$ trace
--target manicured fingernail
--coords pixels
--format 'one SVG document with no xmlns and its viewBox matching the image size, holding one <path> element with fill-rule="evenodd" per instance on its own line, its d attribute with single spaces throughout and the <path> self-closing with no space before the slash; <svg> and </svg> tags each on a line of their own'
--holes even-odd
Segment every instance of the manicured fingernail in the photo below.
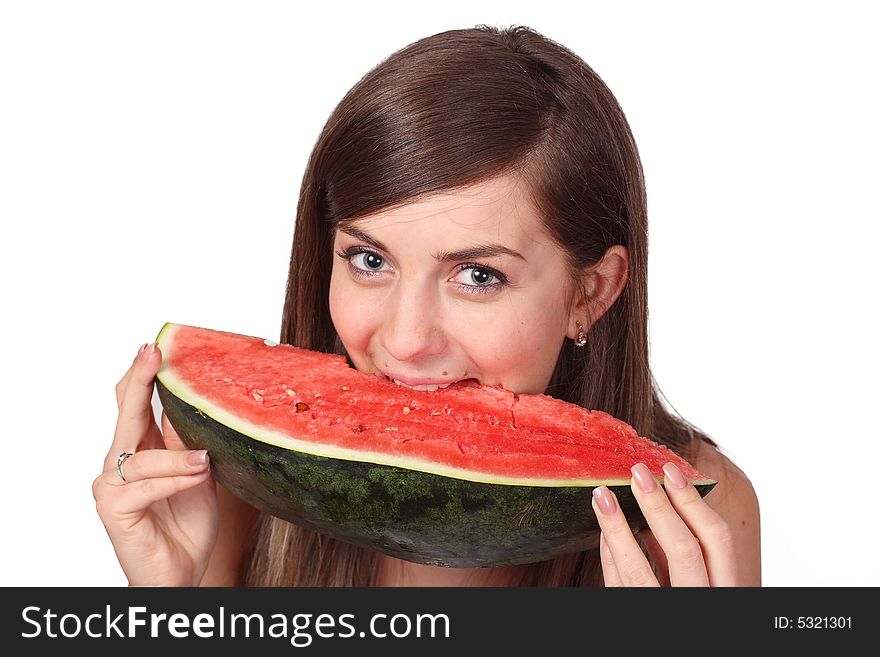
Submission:
<svg viewBox="0 0 880 657">
<path fill-rule="evenodd" d="M 208 461 L 207 450 L 200 450 L 198 451 L 193 451 L 186 455 L 186 461 L 188 465 L 193 466 L 201 466 L 205 465 Z"/>
<path fill-rule="evenodd" d="M 142 359 L 144 350 L 149 345 L 146 343 L 139 348 L 135 357 L 133 360 L 133 364 L 138 362 Z"/>
<path fill-rule="evenodd" d="M 156 342 L 149 344 L 145 345 L 143 349 L 139 354 L 137 360 L 142 362 L 149 358 L 156 350 Z"/>
<path fill-rule="evenodd" d="M 657 490 L 658 484 L 648 468 L 643 463 L 639 463 L 631 468 L 634 480 L 641 491 L 647 493 Z"/>
<path fill-rule="evenodd" d="M 665 476 L 665 483 L 667 487 L 671 487 L 677 489 L 682 489 L 687 485 L 687 481 L 677 466 L 673 462 L 664 463 L 663 469 Z"/>
<path fill-rule="evenodd" d="M 616 509 L 616 504 L 613 496 L 608 488 L 604 486 L 601 486 L 594 489 L 592 493 L 601 512 L 607 516 L 613 515 Z"/>
</svg>

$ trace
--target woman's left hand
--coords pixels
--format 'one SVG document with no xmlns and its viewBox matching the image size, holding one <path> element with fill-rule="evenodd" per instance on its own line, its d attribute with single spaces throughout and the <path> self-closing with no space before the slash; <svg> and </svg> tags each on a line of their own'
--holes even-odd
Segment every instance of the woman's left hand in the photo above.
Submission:
<svg viewBox="0 0 880 657">
<path fill-rule="evenodd" d="M 651 530 L 645 543 L 660 568 L 663 582 L 659 581 L 628 524 L 612 492 L 605 486 L 594 489 L 592 505 L 601 526 L 600 554 L 606 587 L 629 586 L 737 586 L 736 564 L 731 533 L 725 520 L 706 503 L 699 493 L 674 464 L 668 462 L 664 467 L 666 492 L 645 465 L 640 463 L 632 468 L 632 489 Z"/>
</svg>

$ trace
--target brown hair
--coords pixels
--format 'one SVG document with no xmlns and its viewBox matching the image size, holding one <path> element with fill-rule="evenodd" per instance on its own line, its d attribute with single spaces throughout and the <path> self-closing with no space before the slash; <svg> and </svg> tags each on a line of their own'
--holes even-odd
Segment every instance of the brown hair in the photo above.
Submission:
<svg viewBox="0 0 880 657">
<path fill-rule="evenodd" d="M 392 54 L 369 72 L 344 96 L 327 121 L 308 160 L 300 192 L 281 331 L 283 343 L 347 356 L 332 323 L 328 304 L 333 239 L 337 225 L 435 193 L 458 189 L 503 174 L 521 175 L 547 228 L 565 254 L 572 281 L 577 282 L 582 269 L 599 261 L 609 246 L 622 244 L 629 252 L 628 284 L 618 299 L 593 326 L 583 349 L 566 339 L 546 394 L 592 409 L 600 409 L 630 423 L 641 435 L 663 442 L 690 461 L 701 443 L 716 444 L 663 406 L 649 367 L 647 331 L 647 204 L 641 161 L 625 116 L 609 89 L 590 67 L 569 50 L 527 27 L 496 28 L 482 25 L 472 29 L 452 30 L 424 38 Z M 378 555 L 264 514 L 246 581 L 251 585 L 368 586 L 376 582 Z M 529 565 L 523 584 L 543 586 L 586 586 L 603 584 L 597 549 Z"/>
</svg>

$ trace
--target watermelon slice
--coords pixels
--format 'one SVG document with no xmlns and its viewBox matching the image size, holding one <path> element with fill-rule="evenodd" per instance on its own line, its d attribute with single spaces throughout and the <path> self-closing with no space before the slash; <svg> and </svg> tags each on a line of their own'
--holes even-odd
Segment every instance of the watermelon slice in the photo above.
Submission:
<svg viewBox="0 0 880 657">
<path fill-rule="evenodd" d="M 542 395 L 520 394 L 470 381 L 429 392 L 401 387 L 383 377 L 351 369 L 344 357 L 277 344 L 261 338 L 168 323 L 156 339 L 164 360 L 157 376 L 157 389 L 168 419 L 188 448 L 209 450 L 214 477 L 231 492 L 266 512 L 355 544 L 418 563 L 462 567 L 512 565 L 542 560 L 597 546 L 599 530 L 590 502 L 594 486 L 611 486 L 634 531 L 648 527 L 630 490 L 630 466 L 642 461 L 662 481 L 662 464 L 672 460 L 705 496 L 716 484 L 664 446 L 639 436 L 631 426 L 606 414 Z"/>
</svg>

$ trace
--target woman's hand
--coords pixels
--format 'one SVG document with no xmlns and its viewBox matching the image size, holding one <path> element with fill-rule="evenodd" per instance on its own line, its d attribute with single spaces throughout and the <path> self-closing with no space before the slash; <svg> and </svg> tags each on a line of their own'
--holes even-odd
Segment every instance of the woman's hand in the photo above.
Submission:
<svg viewBox="0 0 880 657">
<path fill-rule="evenodd" d="M 612 492 L 605 486 L 594 489 L 592 505 L 602 529 L 600 540 L 600 556 L 606 586 L 737 586 L 736 562 L 730 530 L 725 520 L 707 504 L 694 487 L 672 462 L 664 465 L 666 492 L 643 463 L 632 467 L 633 480 L 632 489 L 651 530 L 645 539 L 646 546 L 659 567 L 662 583 L 658 579 L 629 526 Z"/>
<path fill-rule="evenodd" d="M 206 452 L 187 450 L 163 413 L 161 433 L 154 419 L 151 403 L 154 379 L 161 363 L 161 351 L 154 345 L 142 347 L 130 368 L 115 387 L 119 412 L 113 444 L 105 459 L 102 472 L 92 484 L 98 513 L 107 531 L 121 565 L 131 585 L 197 586 L 204 575 L 217 535 L 218 521 L 216 493 Z M 117 470 L 117 460 L 123 452 L 133 454 L 122 462 L 123 481 Z"/>
</svg>

